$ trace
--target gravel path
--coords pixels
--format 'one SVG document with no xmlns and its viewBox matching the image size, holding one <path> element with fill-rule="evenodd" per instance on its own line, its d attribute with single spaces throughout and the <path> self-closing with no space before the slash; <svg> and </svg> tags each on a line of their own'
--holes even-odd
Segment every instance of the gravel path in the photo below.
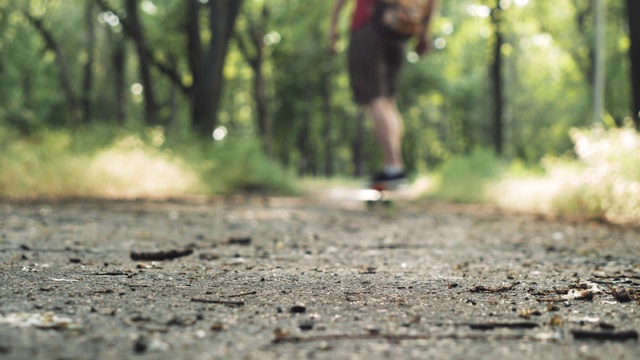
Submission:
<svg viewBox="0 0 640 360">
<path fill-rule="evenodd" d="M 0 359 L 441 359 L 512 359 L 522 357 L 538 359 L 639 359 L 640 235 L 636 229 L 503 212 L 492 207 L 400 201 L 393 209 L 378 208 L 367 210 L 362 202 L 309 199 L 237 199 L 217 200 L 187 199 L 176 201 L 79 201 L 19 203 L 0 202 Z"/>
</svg>

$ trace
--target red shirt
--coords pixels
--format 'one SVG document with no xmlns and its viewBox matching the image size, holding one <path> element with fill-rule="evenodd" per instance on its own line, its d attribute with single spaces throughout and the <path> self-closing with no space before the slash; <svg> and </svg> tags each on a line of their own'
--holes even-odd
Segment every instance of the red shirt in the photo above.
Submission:
<svg viewBox="0 0 640 360">
<path fill-rule="evenodd" d="M 357 0 L 355 9 L 353 14 L 351 26 L 351 30 L 353 31 L 361 27 L 367 23 L 371 18 L 373 14 L 375 6 L 375 0 Z"/>
</svg>

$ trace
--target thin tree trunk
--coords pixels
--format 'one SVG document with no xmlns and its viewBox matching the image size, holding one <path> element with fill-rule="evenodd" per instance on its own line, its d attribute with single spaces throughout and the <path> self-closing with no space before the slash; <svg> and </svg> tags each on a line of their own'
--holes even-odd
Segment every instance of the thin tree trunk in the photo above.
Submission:
<svg viewBox="0 0 640 360">
<path fill-rule="evenodd" d="M 333 132 L 333 108 L 331 92 L 332 86 L 332 76 L 333 70 L 331 65 L 324 72 L 323 76 L 324 78 L 323 107 L 324 126 L 323 131 L 324 155 L 324 174 L 326 177 L 330 177 L 334 175 L 334 154 L 335 148 L 332 134 Z"/>
<path fill-rule="evenodd" d="M 298 139 L 297 146 L 300 156 L 298 167 L 298 175 L 303 176 L 310 173 L 315 175 L 315 168 L 313 162 L 313 150 L 311 142 L 311 123 L 312 121 L 311 104 L 313 96 L 313 89 L 311 83 L 306 83 L 304 90 L 304 102 L 309 106 L 305 106 L 305 110 L 303 114 L 301 128 L 298 134 Z"/>
<path fill-rule="evenodd" d="M 629 35 L 631 42 L 629 53 L 631 69 L 632 95 L 632 106 L 633 118 L 636 123 L 636 127 L 640 126 L 640 22 L 640 1 L 636 0 L 626 0 L 629 26 Z"/>
<path fill-rule="evenodd" d="M 115 101 L 116 118 L 120 125 L 124 125 L 127 116 L 126 85 L 126 45 L 120 34 L 115 34 L 109 28 L 108 35 L 112 45 L 112 50 L 111 59 L 114 73 L 113 78 L 113 86 Z"/>
<path fill-rule="evenodd" d="M 202 38 L 201 40 L 199 21 L 202 5 L 199 0 L 188 0 L 186 7 L 187 10 L 184 24 L 187 37 L 187 54 L 189 66 L 192 75 L 192 79 L 191 89 L 198 88 L 198 84 L 202 77 L 200 73 L 201 69 L 201 63 L 203 59 Z M 194 96 L 193 91 L 191 91 L 190 96 L 192 99 L 192 103 Z"/>
<path fill-rule="evenodd" d="M 263 70 L 264 69 L 265 49 L 264 39 L 269 18 L 269 11 L 266 5 L 263 5 L 259 24 L 251 26 L 251 37 L 256 50 L 254 72 L 254 95 L 256 106 L 258 122 L 265 152 L 269 156 L 273 156 L 273 129 L 272 120 L 270 116 L 268 107 L 267 82 Z"/>
<path fill-rule="evenodd" d="M 178 117 L 178 87 L 175 83 L 171 82 L 169 86 L 170 86 L 169 96 L 168 101 L 169 115 L 166 120 L 165 124 L 168 129 L 177 129 Z M 177 60 L 174 55 L 169 55 L 169 62 L 175 67 L 177 67 Z"/>
<path fill-rule="evenodd" d="M 149 56 L 148 49 L 138 11 L 138 0 L 126 0 L 125 5 L 132 38 L 134 40 L 139 60 L 139 68 L 143 89 L 143 96 L 145 103 L 145 119 L 147 124 L 153 124 L 157 123 L 158 107 L 156 101 L 151 73 L 151 60 Z"/>
<path fill-rule="evenodd" d="M 268 101 L 266 85 L 266 81 L 263 70 L 265 57 L 264 50 L 265 46 L 264 41 L 269 12 L 265 4 L 262 9 L 259 22 L 257 24 L 251 17 L 247 16 L 248 28 L 248 36 L 236 33 L 235 38 L 241 53 L 254 72 L 253 85 L 253 96 L 256 108 L 256 123 L 258 127 L 260 137 L 262 140 L 265 153 L 270 156 L 273 155 L 273 127 L 268 108 Z M 248 43 L 252 44 L 250 51 Z M 247 36 L 251 41 L 246 41 Z"/>
<path fill-rule="evenodd" d="M 266 81 L 262 70 L 264 61 L 261 54 L 259 61 L 260 65 L 257 66 L 255 70 L 254 83 L 254 95 L 256 104 L 258 123 L 259 123 L 260 131 L 264 146 L 265 153 L 270 156 L 273 154 L 273 130 L 272 121 L 268 109 L 268 103 L 266 91 Z"/>
<path fill-rule="evenodd" d="M 217 118 L 223 87 L 223 71 L 229 40 L 243 0 L 210 0 L 210 28 L 211 38 L 208 51 L 203 55 L 205 60 L 201 62 L 198 74 L 199 78 L 196 82 L 192 110 L 193 127 L 200 134 L 204 136 L 210 136 L 217 125 Z"/>
<path fill-rule="evenodd" d="M 493 136 L 495 153 L 499 155 L 503 154 L 503 116 L 502 118 L 504 104 L 503 103 L 502 63 L 502 54 L 503 36 L 501 28 L 501 24 L 503 13 L 499 1 L 496 1 L 496 6 L 492 9 L 491 18 L 495 30 L 494 38 L 493 61 L 491 68 L 491 78 L 493 86 L 494 120 Z"/>
<path fill-rule="evenodd" d="M 74 127 L 79 125 L 81 120 L 79 103 L 72 85 L 71 77 L 67 61 L 63 51 L 51 32 L 46 28 L 41 20 L 34 17 L 29 14 L 25 14 L 30 21 L 43 37 L 45 41 L 47 48 L 54 52 L 59 71 L 60 84 L 65 95 L 70 123 Z"/>
<path fill-rule="evenodd" d="M 583 52 L 579 46 L 574 49 L 568 49 L 571 55 L 581 71 L 588 84 L 593 84 L 595 80 L 595 74 L 596 50 L 593 43 L 590 41 L 585 41 L 588 47 L 587 52 L 588 61 L 585 61 Z M 574 0 L 573 2 L 576 9 L 576 24 L 579 31 L 584 38 L 590 38 L 594 29 L 593 25 L 589 20 L 594 12 L 594 2 L 592 1 Z"/>
<path fill-rule="evenodd" d="M 90 122 L 92 114 L 91 107 L 91 97 L 93 85 L 93 70 L 94 58 L 95 38 L 94 4 L 93 0 L 86 0 L 85 16 L 86 36 L 86 43 L 87 61 L 84 66 L 84 73 L 82 90 L 82 102 L 83 118 L 84 122 Z"/>
<path fill-rule="evenodd" d="M 595 79 L 593 87 L 593 121 L 595 124 L 604 122 L 605 104 L 605 92 L 606 70 L 605 66 L 606 56 L 606 10 L 604 0 L 596 0 L 596 25 L 595 64 Z"/>
</svg>

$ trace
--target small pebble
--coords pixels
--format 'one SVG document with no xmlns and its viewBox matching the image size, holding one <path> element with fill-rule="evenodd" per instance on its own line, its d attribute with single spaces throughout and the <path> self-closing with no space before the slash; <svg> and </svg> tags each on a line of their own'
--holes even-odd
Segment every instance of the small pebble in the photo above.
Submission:
<svg viewBox="0 0 640 360">
<path fill-rule="evenodd" d="M 306 311 L 306 307 L 303 305 L 299 304 L 291 307 L 290 312 L 293 313 L 305 313 Z"/>
</svg>

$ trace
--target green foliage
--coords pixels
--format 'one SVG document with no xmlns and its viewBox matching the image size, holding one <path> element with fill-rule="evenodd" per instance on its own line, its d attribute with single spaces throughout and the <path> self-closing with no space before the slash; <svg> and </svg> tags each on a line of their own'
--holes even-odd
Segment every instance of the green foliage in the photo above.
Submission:
<svg viewBox="0 0 640 360">
<path fill-rule="evenodd" d="M 250 138 L 227 139 L 221 143 L 214 146 L 207 145 L 205 150 L 198 158 L 202 165 L 193 164 L 193 160 L 191 160 L 192 165 L 197 168 L 202 175 L 203 181 L 212 193 L 221 193 L 225 194 L 234 193 L 281 194 L 291 194 L 297 191 L 292 175 L 283 169 L 281 165 L 265 156 L 260 143 Z"/>
<path fill-rule="evenodd" d="M 0 159 L 0 194 L 7 197 L 29 197 L 52 193 L 58 193 L 67 189 L 77 189 L 81 186 L 80 179 L 75 175 L 79 172 L 77 160 L 68 154 L 70 135 L 58 132 L 43 132 L 29 138 L 20 138 L 16 132 L 10 131 L 3 131 L 0 135 L 0 141 L 3 155 Z"/>
<path fill-rule="evenodd" d="M 345 64 L 349 32 L 348 8 L 340 22 L 341 35 L 336 56 L 327 54 L 327 30 L 333 1 L 279 0 L 245 0 L 231 40 L 224 70 L 225 86 L 217 122 L 233 135 L 215 145 L 190 136 L 191 94 L 168 79 L 167 66 L 184 86 L 192 83 L 185 30 L 186 4 L 184 0 L 140 1 L 140 15 L 149 52 L 159 63 L 151 68 L 159 116 L 157 120 L 170 135 L 161 146 L 153 145 L 146 130 L 119 130 L 141 127 L 145 107 L 143 95 L 133 90 L 141 82 L 136 45 L 119 22 L 94 3 L 93 22 L 85 20 L 87 1 L 35 0 L 24 2 L 0 0 L 0 132 L 3 137 L 0 176 L 4 194 L 14 190 L 26 195 L 45 182 L 52 188 L 85 189 L 83 184 L 71 184 L 70 173 L 80 172 L 99 156 L 117 158 L 133 151 L 144 162 L 170 165 L 195 171 L 200 182 L 192 187 L 216 193 L 236 188 L 288 191 L 286 168 L 304 176 L 354 175 L 354 157 L 359 148 L 362 172 L 377 171 L 380 157 L 368 121 L 358 122 L 359 110 L 353 103 Z M 588 126 L 591 113 L 595 22 L 592 2 L 559 0 L 555 1 L 502 2 L 503 57 L 505 158 L 522 161 L 524 169 L 535 165 L 547 155 L 560 156 L 572 150 L 570 128 Z M 402 74 L 398 103 L 405 120 L 406 134 L 403 150 L 409 170 L 420 173 L 451 161 L 455 162 L 440 168 L 455 172 L 474 171 L 475 151 L 467 164 L 454 166 L 462 154 L 492 146 L 490 71 L 494 33 L 487 11 L 494 1 L 440 1 L 440 11 L 433 24 L 434 52 L 421 61 L 409 54 Z M 607 111 L 613 123 L 622 124 L 629 114 L 628 51 L 629 46 L 623 2 L 607 0 Z M 263 73 L 268 114 L 273 123 L 273 159 L 261 155 L 254 87 L 254 71 L 239 49 L 238 38 L 251 39 L 254 25 L 262 28 L 256 43 L 264 45 Z M 70 122 L 69 105 L 61 84 L 59 60 L 26 14 L 39 19 L 59 44 L 68 63 L 71 88 L 79 101 L 88 99 L 92 108 L 90 120 L 78 127 Z M 83 86 L 88 55 L 93 55 L 91 92 L 85 94 Z M 203 45 L 210 40 L 207 11 L 201 11 L 199 21 Z M 124 83 L 116 86 L 116 55 L 122 50 Z M 123 0 L 108 0 L 108 4 L 122 17 Z M 90 25 L 96 33 L 95 44 L 90 48 L 87 31 Z M 131 135 L 143 142 L 131 148 Z M 36 174 L 51 181 L 34 180 Z M 55 171 L 64 172 L 57 181 Z M 354 141 L 363 132 L 360 144 Z M 203 10 L 207 2 L 197 2 Z M 478 202 L 481 195 L 471 195 Z"/>
<path fill-rule="evenodd" d="M 631 126 L 606 130 L 601 127 L 572 130 L 572 138 L 575 144 L 574 152 L 577 158 L 558 158 L 550 157 L 541 162 L 544 170 L 543 174 L 510 171 L 508 175 L 491 185 L 490 199 L 505 207 L 528 211 L 546 212 L 580 218 L 603 220 L 621 223 L 640 223 L 640 160 L 637 155 L 640 150 L 640 134 Z"/>
<path fill-rule="evenodd" d="M 557 212 L 565 214 L 586 216 L 594 218 L 625 222 L 631 221 L 636 222 L 640 221 L 640 160 L 637 155 L 640 150 L 640 134 L 632 127 L 605 130 L 599 127 L 593 129 L 575 130 L 571 133 L 575 144 L 575 150 L 578 157 L 578 164 L 570 166 L 562 162 L 553 163 L 549 165 L 552 173 L 560 168 L 569 168 L 570 173 L 565 176 L 563 190 L 558 193 L 553 204 Z"/>
<path fill-rule="evenodd" d="M 495 180 L 501 175 L 504 170 L 503 162 L 489 150 L 480 148 L 476 148 L 470 155 L 464 156 L 455 156 L 445 162 L 436 172 L 439 178 L 434 195 L 436 198 L 449 201 L 479 203 L 486 201 L 485 189 L 486 185 Z"/>
<path fill-rule="evenodd" d="M 165 140 L 164 128 L 158 127 L 135 131 L 116 130 L 99 126 L 82 131 L 44 130 L 29 137 L 20 137 L 15 131 L 0 131 L 1 148 L 3 155 L 0 159 L 0 196 L 12 198 L 85 196 L 125 198 L 146 197 L 161 198 L 193 194 L 224 194 L 241 192 L 288 193 L 295 191 L 292 178 L 278 165 L 265 157 L 257 143 L 251 139 L 239 139 L 212 144 L 195 138 Z"/>
</svg>

